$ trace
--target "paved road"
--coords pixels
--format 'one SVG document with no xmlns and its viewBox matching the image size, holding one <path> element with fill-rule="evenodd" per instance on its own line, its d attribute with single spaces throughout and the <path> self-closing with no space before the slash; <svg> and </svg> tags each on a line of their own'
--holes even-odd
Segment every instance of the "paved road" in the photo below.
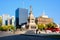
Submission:
<svg viewBox="0 0 60 40">
<path fill-rule="evenodd" d="M 0 40 L 60 40 L 60 38 L 52 38 L 44 36 L 40 36 L 34 35 L 14 35 L 10 36 L 0 37 Z"/>
<path fill-rule="evenodd" d="M 0 33 L 0 37 L 8 36 L 12 35 L 16 35 L 12 33 L 14 32 L 12 32 L 6 31 L 8 32 L 3 31 L 1 32 Z"/>
<path fill-rule="evenodd" d="M 7 32 L 0 32 L 0 40 L 60 40 L 60 38 L 52 38 L 44 36 L 36 35 L 23 35 L 19 34 L 21 35 L 17 35 Z"/>
</svg>

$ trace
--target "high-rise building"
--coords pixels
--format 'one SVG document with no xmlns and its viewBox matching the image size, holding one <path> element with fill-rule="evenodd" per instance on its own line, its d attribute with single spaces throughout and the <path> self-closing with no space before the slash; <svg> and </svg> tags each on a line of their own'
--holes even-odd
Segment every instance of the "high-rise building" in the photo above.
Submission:
<svg viewBox="0 0 60 40">
<path fill-rule="evenodd" d="M 17 8 L 19 9 L 16 9 L 15 19 L 15 23 L 17 27 L 20 25 L 25 24 L 23 23 L 27 23 L 28 15 L 28 9 L 21 8 Z"/>
<path fill-rule="evenodd" d="M 11 17 L 7 14 L 4 14 L 2 17 L 2 25 L 9 25 L 9 17 Z"/>
</svg>

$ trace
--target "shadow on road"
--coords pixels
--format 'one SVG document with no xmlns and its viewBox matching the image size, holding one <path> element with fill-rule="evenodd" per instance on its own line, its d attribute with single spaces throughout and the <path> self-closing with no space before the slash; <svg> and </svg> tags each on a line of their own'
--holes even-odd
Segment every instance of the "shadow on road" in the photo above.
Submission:
<svg viewBox="0 0 60 40">
<path fill-rule="evenodd" d="M 60 38 L 52 38 L 44 36 L 32 35 L 20 34 L 22 35 L 14 35 L 10 36 L 0 37 L 0 40 L 60 40 Z"/>
</svg>

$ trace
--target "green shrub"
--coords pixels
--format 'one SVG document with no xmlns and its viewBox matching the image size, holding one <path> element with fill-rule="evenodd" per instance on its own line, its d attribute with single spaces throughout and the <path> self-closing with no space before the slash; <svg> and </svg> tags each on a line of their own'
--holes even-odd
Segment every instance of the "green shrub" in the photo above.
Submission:
<svg viewBox="0 0 60 40">
<path fill-rule="evenodd" d="M 14 25 L 10 25 L 8 26 L 5 25 L 0 27 L 0 31 L 3 31 L 14 30 L 12 31 L 16 30 L 16 27 L 12 26 Z"/>
<path fill-rule="evenodd" d="M 12 25 L 10 25 L 7 27 L 11 30 L 16 30 L 16 27 Z"/>
</svg>

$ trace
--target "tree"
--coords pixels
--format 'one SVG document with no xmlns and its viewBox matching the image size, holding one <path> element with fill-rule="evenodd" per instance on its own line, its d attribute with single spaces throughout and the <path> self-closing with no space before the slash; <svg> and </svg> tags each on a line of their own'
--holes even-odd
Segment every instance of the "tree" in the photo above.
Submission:
<svg viewBox="0 0 60 40">
<path fill-rule="evenodd" d="M 4 30 L 3 29 L 0 25 L 0 31 Z"/>
<path fill-rule="evenodd" d="M 16 30 L 16 27 L 12 25 L 10 25 L 8 26 L 9 30 L 14 30 L 12 31 Z"/>
<path fill-rule="evenodd" d="M 0 31 L 7 31 L 8 29 L 9 28 L 5 25 L 0 27 Z"/>
<path fill-rule="evenodd" d="M 38 29 L 43 30 L 45 29 L 45 24 L 38 24 L 37 27 L 38 25 Z"/>
<path fill-rule="evenodd" d="M 57 24 L 53 22 L 53 28 L 57 27 Z"/>
<path fill-rule="evenodd" d="M 53 28 L 57 27 L 57 24 L 53 22 L 52 23 L 46 24 L 47 28 Z"/>
<path fill-rule="evenodd" d="M 16 27 L 12 25 L 6 26 L 8 25 L 5 25 L 0 27 L 0 31 L 6 31 L 10 30 L 11 31 L 15 31 L 16 29 Z"/>
<path fill-rule="evenodd" d="M 0 16 L 0 26 L 2 26 L 2 18 Z"/>
</svg>

